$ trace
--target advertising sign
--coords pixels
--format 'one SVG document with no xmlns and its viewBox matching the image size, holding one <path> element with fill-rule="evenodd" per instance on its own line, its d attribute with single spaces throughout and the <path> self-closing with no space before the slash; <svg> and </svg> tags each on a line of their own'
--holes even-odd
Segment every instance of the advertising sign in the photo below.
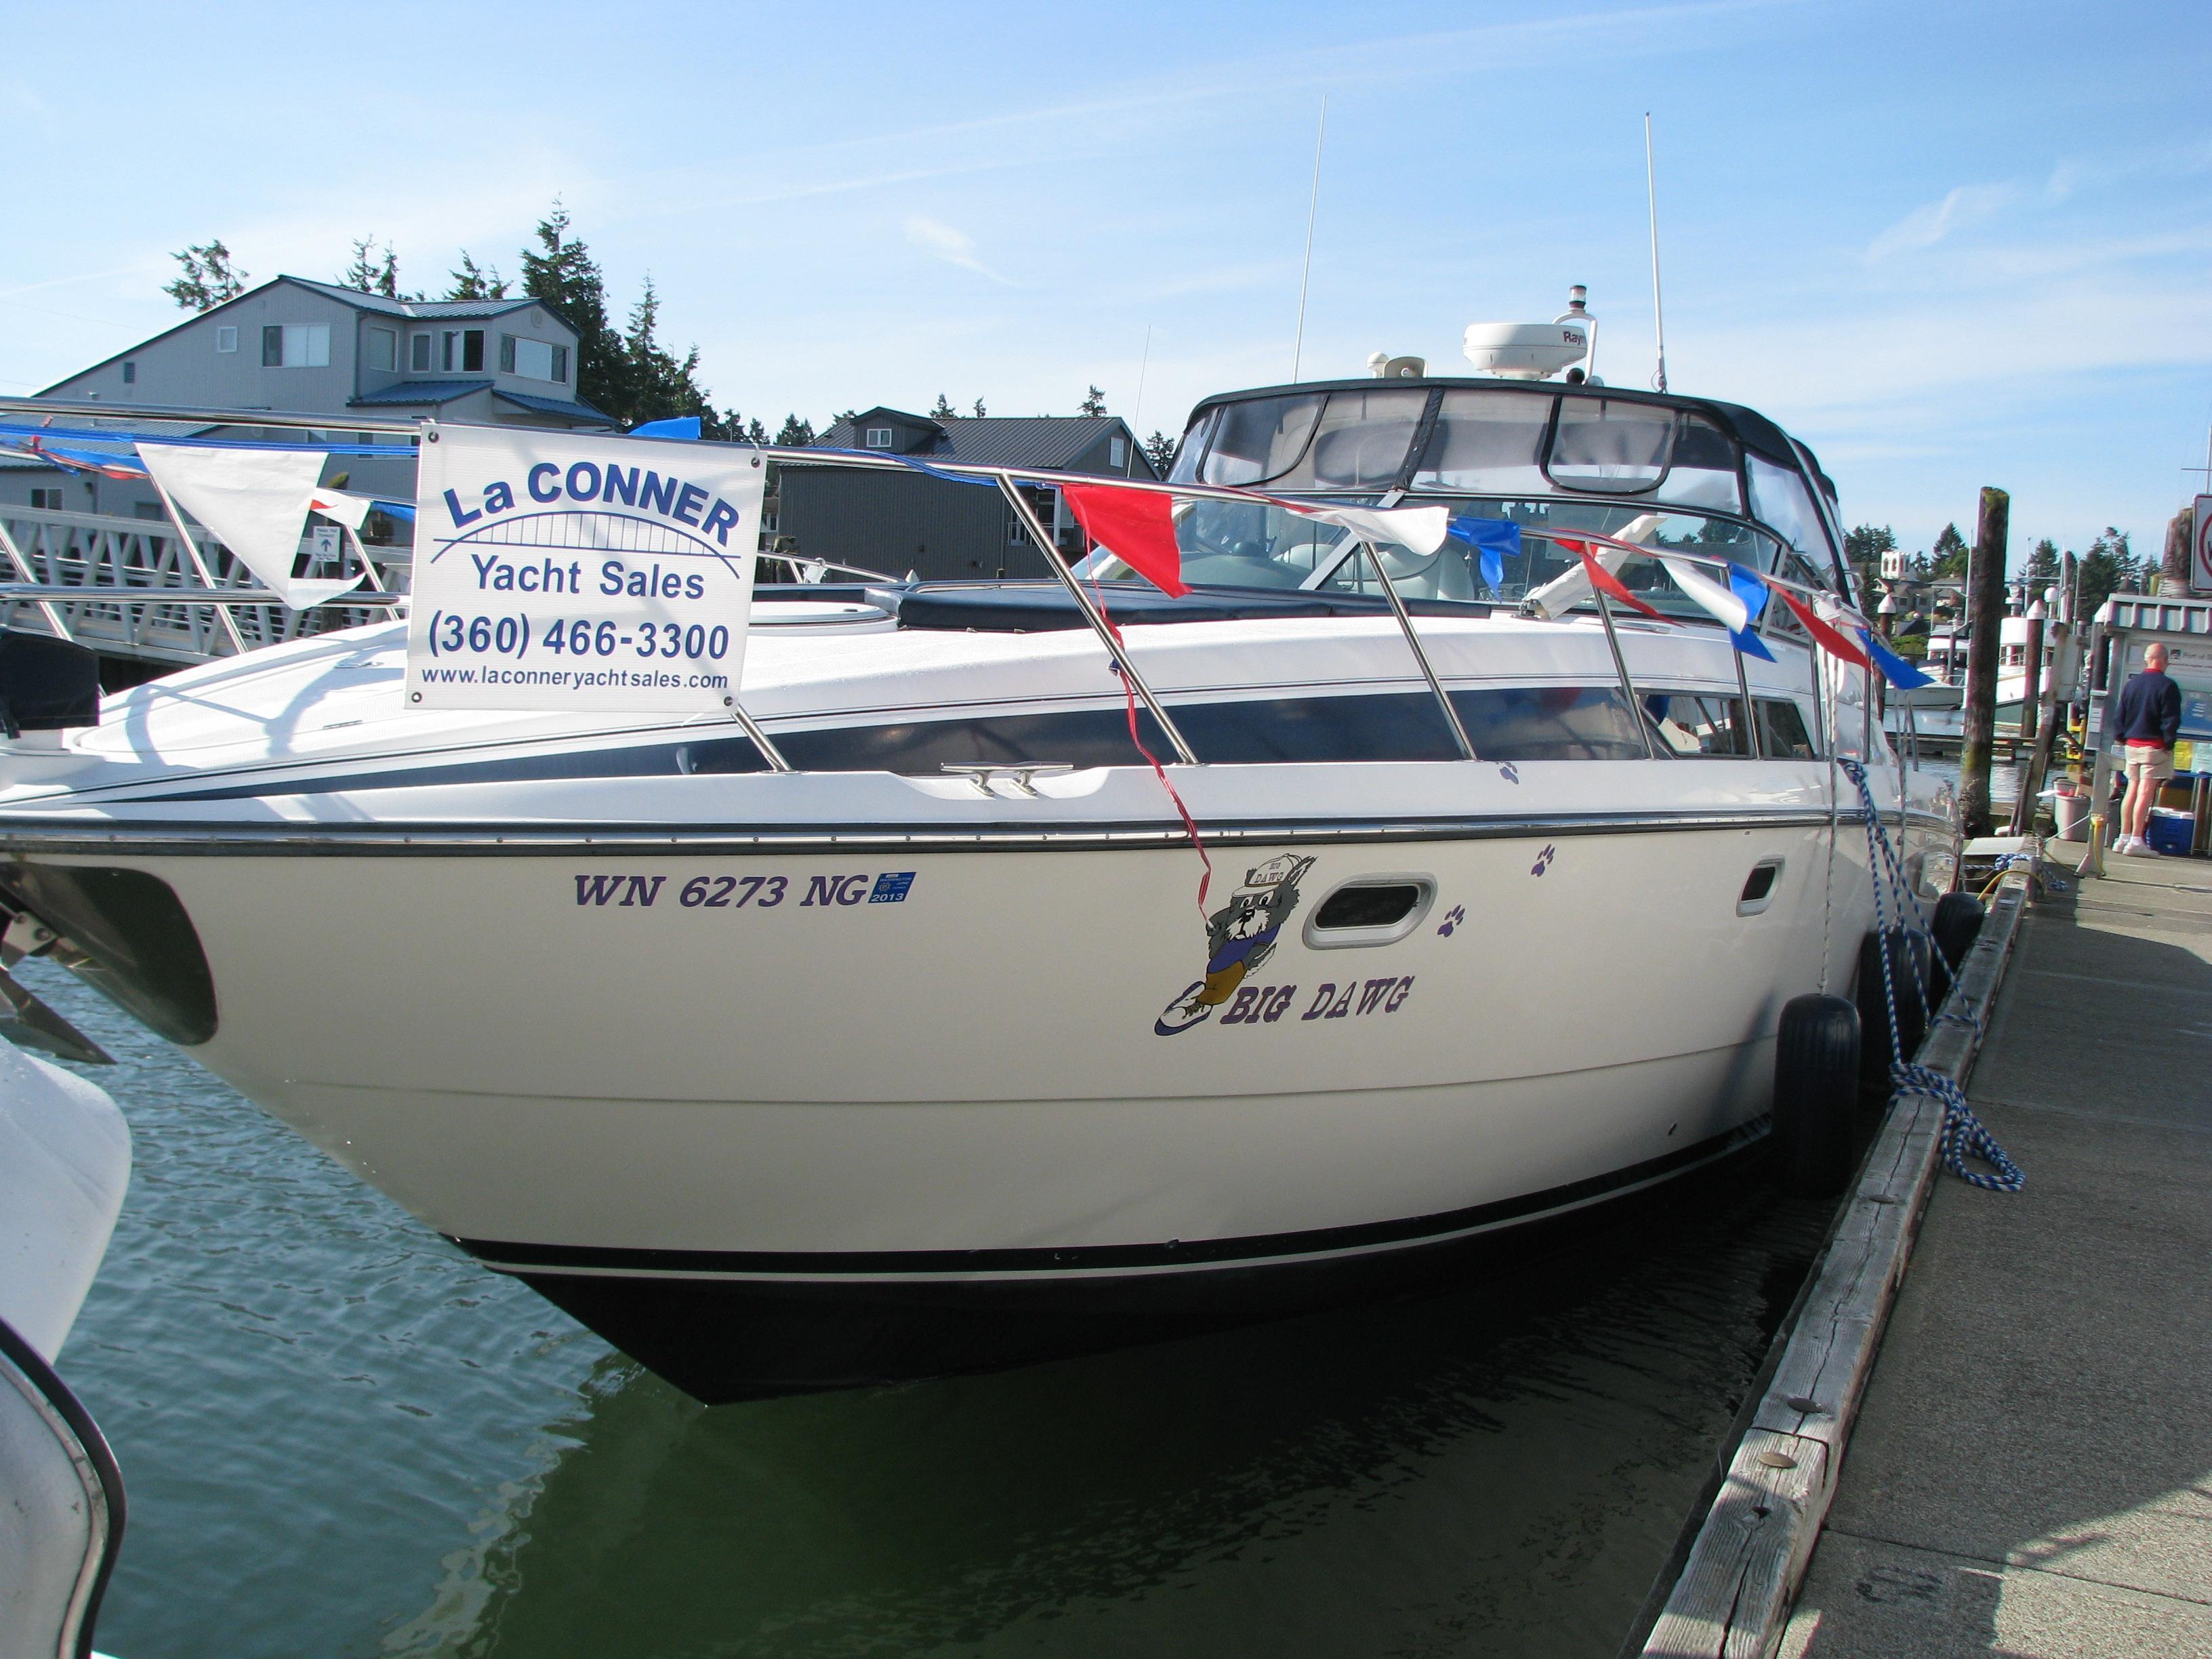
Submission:
<svg viewBox="0 0 2212 1659">
<path fill-rule="evenodd" d="M 2192 527 L 2192 551 L 2190 581 L 2191 592 L 2199 594 L 2212 594 L 2212 494 L 2195 496 Z"/>
<path fill-rule="evenodd" d="M 416 544 L 405 684 L 410 706 L 569 709 L 592 712 L 726 711 L 740 683 L 765 477 L 761 457 L 745 449 L 522 429 L 447 426 L 426 428 L 420 453 Z"/>
</svg>

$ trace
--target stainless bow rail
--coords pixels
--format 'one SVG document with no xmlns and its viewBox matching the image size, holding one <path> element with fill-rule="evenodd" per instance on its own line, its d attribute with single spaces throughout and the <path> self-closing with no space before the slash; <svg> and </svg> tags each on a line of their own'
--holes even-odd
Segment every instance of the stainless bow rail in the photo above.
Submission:
<svg viewBox="0 0 2212 1659">
<path fill-rule="evenodd" d="M 164 491 L 170 534 L 149 521 L 108 520 L 178 547 L 143 565 L 110 562 L 115 575 L 108 582 L 42 580 L 0 520 L 0 550 L 24 580 L 0 584 L 0 606 L 36 603 L 55 633 L 96 647 L 111 642 L 82 619 L 74 629 L 58 612 L 64 605 L 108 622 L 107 633 L 137 639 L 147 629 L 119 620 L 152 608 L 172 608 L 167 625 L 174 630 L 178 614 L 215 612 L 234 651 L 248 649 L 235 612 L 240 607 L 264 607 L 257 645 L 297 635 L 302 613 L 284 610 L 270 590 L 218 582 L 202 548 Z M 1185 766 L 1203 764 L 1127 647 L 1018 487 L 1099 483 L 1097 477 L 1044 469 L 931 460 L 921 465 L 884 453 L 747 445 L 765 459 L 786 465 L 849 467 L 933 475 L 997 487 L 1134 696 L 1142 701 Z M 67 416 L 137 428 L 164 422 L 331 433 L 386 433 L 420 440 L 436 422 L 365 418 L 335 422 L 325 416 L 169 405 L 130 407 L 93 402 L 0 398 L 0 415 Z M 1345 532 L 1357 544 L 1350 556 L 1375 570 L 1389 609 L 1464 760 L 1480 758 L 1377 549 L 1354 532 Z M 1200 483 L 1115 478 L 1114 486 L 1194 499 L 1295 509 L 1313 503 L 1249 489 Z M 1606 596 L 1593 583 L 1593 597 L 1626 703 L 1643 733 L 1647 758 L 1659 758 Z M 1522 534 L 1541 539 L 1581 541 L 1649 558 L 1662 551 L 1594 532 L 1522 526 Z M 775 771 L 792 769 L 769 735 L 732 696 L 730 710 Z M 214 656 L 204 626 L 185 623 L 193 645 L 183 652 L 137 646 L 137 653 L 203 659 Z M 342 595 L 332 608 L 366 610 L 399 603 L 404 594 L 380 590 Z M 131 581 L 138 572 L 183 575 L 182 557 L 200 579 L 198 586 Z M 1725 573 L 1731 560 L 1671 546 L 1663 554 Z M 1826 725 L 1817 650 L 1808 640 L 1817 726 Z M 7 517 L 82 520 L 88 515 L 10 510 Z M 57 438 L 98 439 L 98 430 L 53 428 Z M 1749 688 L 1739 655 L 1737 674 L 1749 720 Z M 1743 520 L 1784 548 L 1790 544 L 1769 527 Z M 1777 577 L 1778 583 L 1809 598 L 1820 591 Z M 78 562 L 88 577 L 100 562 Z M 1618 500 L 1600 497 L 1593 505 L 1619 506 Z M 1771 635 L 1771 614 L 1759 626 Z"/>
</svg>

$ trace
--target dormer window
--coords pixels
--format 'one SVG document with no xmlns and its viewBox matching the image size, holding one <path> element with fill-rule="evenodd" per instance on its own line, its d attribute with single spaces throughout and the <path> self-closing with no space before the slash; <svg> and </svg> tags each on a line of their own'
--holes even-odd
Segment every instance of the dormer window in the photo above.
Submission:
<svg viewBox="0 0 2212 1659">
<path fill-rule="evenodd" d="M 443 372 L 481 373 L 484 364 L 484 330 L 443 331 L 441 341 L 441 368 Z"/>
<path fill-rule="evenodd" d="M 865 430 L 864 448 L 889 450 L 892 446 L 893 430 L 889 427 L 871 427 Z"/>
<path fill-rule="evenodd" d="M 503 334 L 501 338 L 500 365 L 501 371 L 541 380 L 565 383 L 568 378 L 568 348 L 544 342 Z"/>
</svg>

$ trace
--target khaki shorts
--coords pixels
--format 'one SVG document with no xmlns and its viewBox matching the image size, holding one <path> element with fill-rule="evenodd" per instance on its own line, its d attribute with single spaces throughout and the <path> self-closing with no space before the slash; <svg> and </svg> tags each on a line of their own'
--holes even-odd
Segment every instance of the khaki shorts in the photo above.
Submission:
<svg viewBox="0 0 2212 1659">
<path fill-rule="evenodd" d="M 2126 775 L 2130 787 L 2158 781 L 2171 777 L 2173 773 L 2173 751 L 2160 748 L 2129 746 L 2124 750 Z"/>
</svg>

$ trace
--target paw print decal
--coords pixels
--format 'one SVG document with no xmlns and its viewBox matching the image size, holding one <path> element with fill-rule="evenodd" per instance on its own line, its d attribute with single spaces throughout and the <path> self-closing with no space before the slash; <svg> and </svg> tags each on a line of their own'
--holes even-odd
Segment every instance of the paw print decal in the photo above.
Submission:
<svg viewBox="0 0 2212 1659">
<path fill-rule="evenodd" d="M 1542 877 L 1556 855 L 1556 845 L 1547 844 L 1540 853 L 1532 866 L 1531 874 L 1536 877 Z"/>
<path fill-rule="evenodd" d="M 1517 769 L 1512 763 L 1502 763 L 1499 766 L 1500 775 L 1505 781 L 1517 785 L 1520 781 Z"/>
<path fill-rule="evenodd" d="M 1464 906 L 1455 905 L 1446 914 L 1437 931 L 1439 937 L 1449 937 L 1466 919 Z"/>
</svg>

